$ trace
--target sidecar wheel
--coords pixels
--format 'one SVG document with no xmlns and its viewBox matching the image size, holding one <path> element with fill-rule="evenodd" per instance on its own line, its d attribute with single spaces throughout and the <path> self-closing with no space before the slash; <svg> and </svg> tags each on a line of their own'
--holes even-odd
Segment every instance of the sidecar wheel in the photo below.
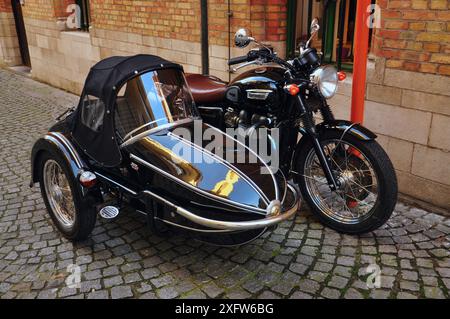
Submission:
<svg viewBox="0 0 450 319">
<path fill-rule="evenodd" d="M 39 181 L 42 195 L 48 212 L 59 231 L 68 239 L 74 241 L 80 241 L 86 239 L 91 233 L 95 225 L 96 219 L 96 209 L 91 205 L 88 197 L 82 196 L 81 189 L 77 182 L 70 172 L 66 162 L 56 153 L 46 153 L 41 156 L 39 163 Z"/>
<path fill-rule="evenodd" d="M 395 207 L 397 199 L 397 181 L 395 171 L 389 157 L 376 141 L 362 141 L 350 135 L 342 137 L 342 133 L 330 130 L 321 134 L 321 143 L 340 184 L 339 190 L 331 191 L 311 142 L 307 139 L 301 146 L 301 152 L 294 163 L 298 175 L 295 178 L 298 183 L 303 197 L 307 202 L 313 213 L 327 226 L 343 233 L 358 234 L 369 232 L 378 228 L 388 221 Z"/>
</svg>

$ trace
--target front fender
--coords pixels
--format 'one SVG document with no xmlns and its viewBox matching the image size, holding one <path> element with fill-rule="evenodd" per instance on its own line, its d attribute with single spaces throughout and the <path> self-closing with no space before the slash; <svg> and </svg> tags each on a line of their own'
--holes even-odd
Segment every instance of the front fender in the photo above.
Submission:
<svg viewBox="0 0 450 319">
<path fill-rule="evenodd" d="M 369 141 L 377 139 L 377 135 L 366 128 L 359 124 L 344 120 L 335 120 L 321 123 L 317 125 L 317 130 L 319 133 L 324 130 L 336 130 L 341 132 L 344 134 L 349 134 L 363 141 Z"/>
<path fill-rule="evenodd" d="M 335 120 L 321 123 L 316 126 L 317 133 L 319 134 L 327 130 L 335 130 L 341 132 L 343 138 L 347 133 L 363 141 L 371 141 L 376 139 L 377 135 L 366 128 L 359 124 L 344 120 Z M 299 155 L 304 145 L 308 139 L 307 133 L 303 131 L 301 132 L 304 136 L 298 143 L 295 149 L 292 159 L 291 167 L 296 163 Z"/>
<path fill-rule="evenodd" d="M 31 156 L 31 177 L 30 188 L 39 181 L 39 172 L 37 165 L 40 159 L 40 156 L 46 152 L 53 153 L 57 152 L 59 154 L 63 156 L 71 170 L 72 174 L 76 179 L 86 166 L 85 162 L 81 159 L 76 150 L 67 138 L 63 134 L 55 132 L 49 132 L 43 137 L 36 141 L 32 149 Z"/>
</svg>

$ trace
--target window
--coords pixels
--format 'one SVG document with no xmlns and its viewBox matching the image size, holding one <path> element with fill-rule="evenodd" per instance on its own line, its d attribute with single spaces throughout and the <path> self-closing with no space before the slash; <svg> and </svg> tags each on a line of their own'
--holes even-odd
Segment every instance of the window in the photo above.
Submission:
<svg viewBox="0 0 450 319">
<path fill-rule="evenodd" d="M 82 123 L 87 127 L 96 132 L 100 132 L 102 128 L 103 124 L 105 110 L 105 106 L 102 100 L 90 95 L 86 95 L 83 100 L 83 104 L 82 108 L 81 119 Z"/>
<path fill-rule="evenodd" d="M 81 30 L 85 31 L 89 31 L 89 19 L 90 15 L 89 8 L 89 0 L 76 0 L 76 4 L 78 5 L 80 9 L 79 24 Z"/>
<path fill-rule="evenodd" d="M 152 71 L 141 75 L 131 80 L 126 85 L 126 89 L 122 88 L 117 98 L 117 103 L 115 121 L 115 126 L 120 138 L 125 141 L 132 136 L 145 131 L 174 123 L 181 120 L 189 119 L 195 116 L 195 110 L 193 104 L 193 99 L 185 81 L 183 73 L 175 69 L 163 69 L 165 70 Z"/>
</svg>

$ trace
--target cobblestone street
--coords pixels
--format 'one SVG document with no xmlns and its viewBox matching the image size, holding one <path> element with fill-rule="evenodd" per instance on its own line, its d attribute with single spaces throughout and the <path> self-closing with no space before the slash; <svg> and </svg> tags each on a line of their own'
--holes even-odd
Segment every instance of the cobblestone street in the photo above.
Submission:
<svg viewBox="0 0 450 319">
<path fill-rule="evenodd" d="M 47 130 L 56 116 L 77 103 L 78 97 L 0 68 L 0 298 L 267 298 L 450 298 L 450 218 L 399 203 L 393 217 L 384 228 L 360 237 L 344 236 L 324 227 L 304 209 L 291 221 L 283 223 L 281 227 L 248 245 L 234 249 L 209 246 L 179 235 L 160 237 L 155 235 L 146 227 L 145 220 L 137 213 L 123 213 L 114 221 L 105 221 L 99 218 L 92 237 L 86 242 L 73 244 L 62 237 L 53 225 L 43 203 L 38 186 L 30 190 L 30 153 L 33 142 Z M 69 275 L 68 266 L 73 264 L 80 266 L 82 283 L 79 289 L 67 287 L 66 280 Z M 372 283 L 379 273 L 382 287 L 370 289 L 366 282 Z"/>
</svg>

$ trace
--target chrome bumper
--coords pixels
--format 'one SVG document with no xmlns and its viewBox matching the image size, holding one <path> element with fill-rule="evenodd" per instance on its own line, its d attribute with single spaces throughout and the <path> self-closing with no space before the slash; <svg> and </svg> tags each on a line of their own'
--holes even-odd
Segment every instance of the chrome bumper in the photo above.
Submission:
<svg viewBox="0 0 450 319">
<path fill-rule="evenodd" d="M 215 220 L 202 217 L 195 214 L 188 210 L 174 204 L 162 197 L 150 191 L 144 191 L 143 193 L 150 196 L 154 199 L 165 204 L 173 209 L 177 213 L 187 219 L 196 224 L 213 229 L 219 230 L 238 231 L 267 228 L 276 225 L 281 222 L 290 218 L 299 210 L 299 197 L 295 189 L 291 185 L 287 184 L 287 187 L 294 193 L 294 206 L 282 212 L 276 216 L 267 217 L 263 219 L 252 221 L 235 222 Z"/>
</svg>

